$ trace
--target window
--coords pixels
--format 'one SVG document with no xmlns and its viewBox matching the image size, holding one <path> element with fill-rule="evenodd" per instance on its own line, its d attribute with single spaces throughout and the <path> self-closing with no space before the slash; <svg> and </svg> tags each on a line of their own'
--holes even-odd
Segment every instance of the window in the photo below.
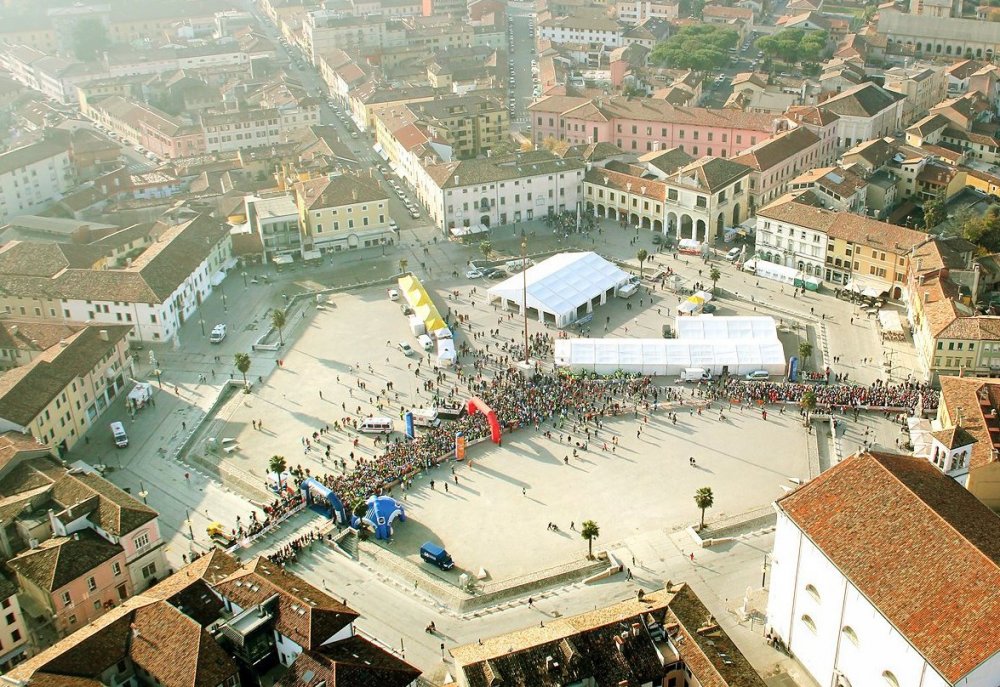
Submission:
<svg viewBox="0 0 1000 687">
<path fill-rule="evenodd" d="M 70 593 L 67 591 L 62 592 L 62 602 L 64 606 L 68 606 L 72 605 L 72 601 Z"/>
<path fill-rule="evenodd" d="M 97 586 L 96 581 L 94 577 L 90 576 L 86 580 L 88 591 L 92 592 L 97 590 Z"/>
<path fill-rule="evenodd" d="M 16 619 L 16 618 L 14 613 L 10 613 L 6 615 L 5 620 L 7 625 L 11 625 L 15 623 Z"/>
<path fill-rule="evenodd" d="M 71 615 L 68 617 L 68 621 L 70 625 L 75 625 L 77 622 L 77 616 L 75 615 Z"/>
<path fill-rule="evenodd" d="M 14 642 L 20 641 L 21 637 L 21 634 L 19 630 L 16 629 L 11 632 L 11 637 Z"/>
<path fill-rule="evenodd" d="M 116 561 L 117 562 L 113 562 L 112 567 L 112 571 L 115 576 L 120 576 L 122 572 L 121 569 L 120 563 Z"/>
<path fill-rule="evenodd" d="M 859 640 L 857 635 L 853 628 L 849 626 L 845 626 L 842 628 L 842 632 L 847 639 L 855 646 L 859 646 Z"/>
<path fill-rule="evenodd" d="M 151 563 L 148 565 L 143 567 L 141 571 L 143 578 L 148 578 L 156 572 L 156 568 L 155 563 Z"/>
<path fill-rule="evenodd" d="M 140 549 L 145 546 L 149 544 L 149 536 L 147 532 L 143 532 L 138 536 L 134 539 L 133 543 L 136 549 Z"/>
<path fill-rule="evenodd" d="M 815 634 L 817 630 L 815 623 L 811 617 L 807 614 L 801 617 L 802 622 L 811 632 Z"/>
</svg>

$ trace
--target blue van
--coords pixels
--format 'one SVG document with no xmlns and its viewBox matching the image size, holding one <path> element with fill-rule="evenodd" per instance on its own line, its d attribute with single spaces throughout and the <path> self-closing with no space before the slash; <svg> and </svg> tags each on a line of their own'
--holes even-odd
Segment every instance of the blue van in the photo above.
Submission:
<svg viewBox="0 0 1000 687">
<path fill-rule="evenodd" d="M 435 565 L 443 570 L 449 570 L 454 567 L 454 563 L 451 557 L 444 548 L 431 542 L 425 542 L 420 549 L 420 554 L 422 559 Z"/>
</svg>

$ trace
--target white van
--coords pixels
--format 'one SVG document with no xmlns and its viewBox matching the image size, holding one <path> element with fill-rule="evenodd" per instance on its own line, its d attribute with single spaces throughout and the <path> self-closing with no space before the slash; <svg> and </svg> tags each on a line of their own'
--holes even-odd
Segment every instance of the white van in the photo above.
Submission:
<svg viewBox="0 0 1000 687">
<path fill-rule="evenodd" d="M 115 445 L 119 448 L 123 448 L 128 446 L 129 440 L 123 424 L 120 422 L 116 421 L 109 424 L 113 435 Z"/>
<path fill-rule="evenodd" d="M 363 433 L 383 434 L 387 434 L 394 431 L 394 424 L 392 419 L 384 417 L 368 417 L 361 421 L 357 430 Z"/>
<path fill-rule="evenodd" d="M 425 351 L 429 351 L 434 348 L 434 344 L 431 338 L 425 334 L 422 334 L 417 337 L 417 340 L 420 345 Z"/>
<path fill-rule="evenodd" d="M 534 262 L 528 258 L 518 259 L 508 261 L 504 264 L 509 273 L 519 272 L 534 265 Z"/>
<path fill-rule="evenodd" d="M 413 418 L 414 426 L 437 428 L 441 423 L 437 411 L 433 408 L 416 408 L 411 411 Z"/>
<path fill-rule="evenodd" d="M 680 380 L 687 382 L 691 381 L 695 382 L 706 381 L 711 381 L 711 376 L 710 372 L 703 368 L 685 368 L 681 373 Z"/>
</svg>

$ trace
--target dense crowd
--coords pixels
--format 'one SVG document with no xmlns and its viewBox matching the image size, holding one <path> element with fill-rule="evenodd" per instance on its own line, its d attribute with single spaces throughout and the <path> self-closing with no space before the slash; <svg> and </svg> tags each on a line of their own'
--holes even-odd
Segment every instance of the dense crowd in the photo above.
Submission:
<svg viewBox="0 0 1000 687">
<path fill-rule="evenodd" d="M 311 548 L 312 542 L 322 539 L 322 535 L 317 531 L 313 531 L 294 539 L 288 543 L 282 546 L 267 556 L 268 560 L 283 567 L 287 564 L 296 563 L 298 553 L 304 549 Z"/>
<path fill-rule="evenodd" d="M 808 390 L 815 394 L 817 407 L 824 408 L 850 410 L 873 408 L 914 409 L 919 402 L 924 410 L 937 409 L 938 395 L 929 385 L 912 382 L 888 385 L 879 380 L 869 386 L 841 384 L 821 385 L 796 383 L 754 382 L 745 381 L 739 378 L 730 378 L 726 380 L 709 385 L 708 398 L 760 403 L 799 402 Z"/>
</svg>

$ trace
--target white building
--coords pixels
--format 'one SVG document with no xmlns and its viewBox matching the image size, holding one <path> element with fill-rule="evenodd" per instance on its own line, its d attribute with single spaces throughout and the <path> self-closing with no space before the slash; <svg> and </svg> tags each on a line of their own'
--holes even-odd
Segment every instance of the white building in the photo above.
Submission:
<svg viewBox="0 0 1000 687">
<path fill-rule="evenodd" d="M 777 502 L 777 525 L 771 561 L 767 624 L 819 685 L 837 687 L 994 687 L 1000 680 L 1000 517 L 924 458 L 878 453 L 851 456 Z"/>
<path fill-rule="evenodd" d="M 538 34 L 540 38 L 551 40 L 555 43 L 601 44 L 610 49 L 622 46 L 622 27 L 614 20 L 601 16 L 567 16 L 548 19 L 538 23 Z"/>
<path fill-rule="evenodd" d="M 618 2 L 615 6 L 618 19 L 624 23 L 636 25 L 648 18 L 657 18 L 667 20 L 672 20 L 677 18 L 679 14 L 679 1 L 649 0 L 627 0 L 623 2 Z"/>
<path fill-rule="evenodd" d="M 582 185 L 585 169 L 584 161 L 575 158 L 561 159 L 545 149 L 506 156 L 457 161 L 420 167 L 416 174 L 418 194 L 436 225 L 443 229 L 484 225 L 489 227 L 534 219 L 565 211 L 575 212 L 582 197 Z"/>
<path fill-rule="evenodd" d="M 291 194 L 280 192 L 266 195 L 245 197 L 246 216 L 252 231 L 258 235 L 263 246 L 265 264 L 280 256 L 301 256 L 302 242 L 299 211 L 294 198 Z"/>
<path fill-rule="evenodd" d="M 838 115 L 837 126 L 837 146 L 840 151 L 872 139 L 889 136 L 901 128 L 905 95 L 884 89 L 873 83 L 867 82 L 844 91 L 819 105 L 822 110 Z"/>
<path fill-rule="evenodd" d="M 50 141 L 42 141 L 13 149 L 0 155 L 0 223 L 6 224 L 12 217 L 24 214 L 35 214 L 59 199 L 76 184 L 68 150 L 63 146 Z"/>
<path fill-rule="evenodd" d="M 81 248 L 78 253 L 64 245 L 10 241 L 0 252 L 0 310 L 18 316 L 84 322 L 134 325 L 129 338 L 139 342 L 172 341 L 183 322 L 194 316 L 200 305 L 213 291 L 233 262 L 231 236 L 224 226 L 207 215 L 198 215 L 165 228 L 154 242 L 122 269 L 107 269 L 100 255 L 89 255 Z M 48 273 L 38 272 L 39 260 L 44 260 Z"/>
<path fill-rule="evenodd" d="M 837 219 L 839 213 L 797 201 L 793 198 L 786 196 L 759 210 L 757 214 L 755 248 L 756 258 L 798 270 L 809 276 L 823 277 L 828 243 L 827 232 Z"/>
</svg>

